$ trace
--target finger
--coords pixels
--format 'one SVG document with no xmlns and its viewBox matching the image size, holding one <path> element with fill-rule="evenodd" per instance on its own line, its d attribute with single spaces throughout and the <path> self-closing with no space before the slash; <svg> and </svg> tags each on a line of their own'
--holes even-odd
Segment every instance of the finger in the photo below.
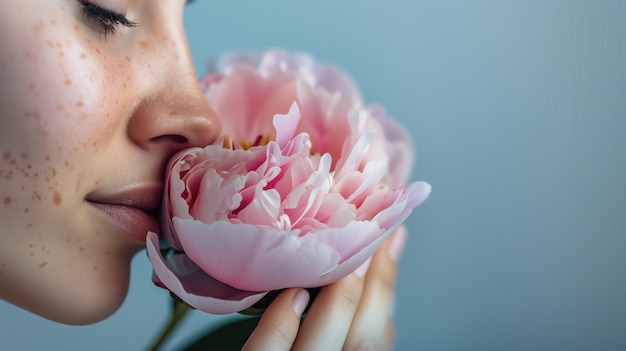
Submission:
<svg viewBox="0 0 626 351">
<path fill-rule="evenodd" d="M 344 350 L 368 349 L 380 350 L 387 349 L 389 344 L 390 332 L 393 328 L 391 316 L 392 314 L 394 294 L 397 272 L 397 262 L 406 240 L 406 231 L 405 227 L 400 227 L 381 247 L 373 256 L 371 264 L 365 279 L 365 284 L 362 297 L 344 346 Z"/>
<path fill-rule="evenodd" d="M 309 293 L 303 289 L 288 289 L 280 294 L 265 311 L 256 328 L 247 341 L 242 350 L 250 351 L 277 350 L 290 350 L 297 335 L 300 323 L 300 318 L 309 301 Z"/>
<path fill-rule="evenodd" d="M 361 268 L 339 281 L 322 288 L 304 319 L 294 345 L 293 350 L 303 351 L 314 350 L 341 350 L 348 332 L 361 297 L 364 281 L 364 276 L 369 260 Z"/>
</svg>

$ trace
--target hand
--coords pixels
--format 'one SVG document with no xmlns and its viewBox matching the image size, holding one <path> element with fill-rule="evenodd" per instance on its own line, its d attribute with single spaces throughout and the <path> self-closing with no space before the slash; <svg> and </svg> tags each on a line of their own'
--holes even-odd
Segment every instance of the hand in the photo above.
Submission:
<svg viewBox="0 0 626 351">
<path fill-rule="evenodd" d="M 266 310 L 257 327 L 244 346 L 243 350 L 362 350 L 387 350 L 393 348 L 394 328 L 391 316 L 397 269 L 397 262 L 406 241 L 406 228 L 400 227 L 362 267 L 342 280 L 322 288 L 308 312 L 301 322 L 301 316 L 310 298 L 307 290 L 294 288 L 283 291 Z"/>
</svg>

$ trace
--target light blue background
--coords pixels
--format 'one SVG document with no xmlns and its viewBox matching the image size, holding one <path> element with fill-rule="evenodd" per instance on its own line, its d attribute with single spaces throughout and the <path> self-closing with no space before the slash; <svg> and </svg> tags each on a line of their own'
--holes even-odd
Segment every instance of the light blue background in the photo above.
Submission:
<svg viewBox="0 0 626 351">
<path fill-rule="evenodd" d="M 368 102 L 380 102 L 409 128 L 419 150 L 414 177 L 433 183 L 432 197 L 409 218 L 410 239 L 401 263 L 397 300 L 397 350 L 626 350 L 626 144 L 626 3 L 622 1 L 419 1 L 415 0 L 219 1 L 198 0 L 186 11 L 187 29 L 199 72 L 203 72 L 207 59 L 229 49 L 281 47 L 309 52 L 321 61 L 338 63 L 355 78 Z M 142 350 L 165 319 L 166 295 L 149 283 L 150 269 L 144 255 L 138 256 L 133 267 L 133 280 L 128 300 L 117 314 L 102 323 L 85 327 L 66 327 L 42 320 L 0 302 L 0 349 L 101 350 Z M 222 317 L 194 313 L 173 340 L 174 344 Z"/>
</svg>

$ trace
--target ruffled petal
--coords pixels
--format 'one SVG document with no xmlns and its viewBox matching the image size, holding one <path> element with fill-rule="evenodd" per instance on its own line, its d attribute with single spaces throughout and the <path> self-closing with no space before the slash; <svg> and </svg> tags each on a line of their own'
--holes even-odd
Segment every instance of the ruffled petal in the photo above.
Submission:
<svg viewBox="0 0 626 351">
<path fill-rule="evenodd" d="M 185 251 L 189 258 L 214 278 L 236 288 L 244 290 L 272 290 L 290 287 L 312 286 L 317 279 L 336 267 L 340 260 L 340 255 L 331 247 L 312 240 L 301 240 L 296 233 L 246 224 L 235 224 L 223 221 L 217 222 L 210 225 L 197 221 L 174 218 L 173 222 Z"/>
<path fill-rule="evenodd" d="M 158 248 L 158 237 L 157 233 L 149 232 L 147 240 L 147 252 L 155 273 L 160 283 L 181 299 L 196 309 L 215 314 L 226 314 L 241 311 L 251 306 L 265 296 L 268 292 L 253 292 L 240 290 L 222 283 L 209 276 L 183 254 L 176 255 L 169 260 L 165 260 L 161 255 Z"/>
</svg>

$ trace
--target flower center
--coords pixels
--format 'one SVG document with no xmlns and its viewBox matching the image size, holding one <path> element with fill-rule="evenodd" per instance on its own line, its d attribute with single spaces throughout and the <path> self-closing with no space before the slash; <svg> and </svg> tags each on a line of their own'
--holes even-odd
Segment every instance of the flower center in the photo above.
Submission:
<svg viewBox="0 0 626 351">
<path fill-rule="evenodd" d="M 264 146 L 268 144 L 273 138 L 269 135 L 258 135 L 254 141 L 255 142 L 251 142 L 245 138 L 243 138 L 237 142 L 232 134 L 228 134 L 224 139 L 223 144 L 223 148 L 228 149 L 234 150 L 238 149 L 247 150 L 253 147 L 260 146 Z"/>
</svg>

